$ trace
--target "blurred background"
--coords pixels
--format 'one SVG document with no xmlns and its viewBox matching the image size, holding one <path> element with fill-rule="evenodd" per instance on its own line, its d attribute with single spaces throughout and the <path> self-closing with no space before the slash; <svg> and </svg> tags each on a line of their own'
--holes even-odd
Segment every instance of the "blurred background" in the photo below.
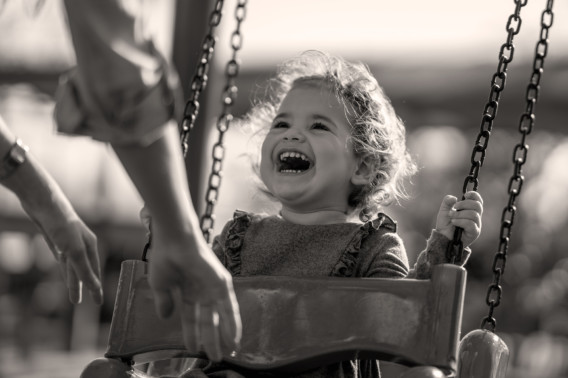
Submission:
<svg viewBox="0 0 568 378">
<path fill-rule="evenodd" d="M 59 76 L 75 64 L 61 0 L 4 0 L 0 2 L 0 114 L 62 186 L 81 216 L 97 234 L 104 275 L 105 303 L 98 308 L 86 295 L 82 304 L 72 307 L 57 267 L 45 242 L 21 209 L 15 195 L 0 187 L 0 377 L 78 377 L 85 364 L 104 354 L 121 260 L 140 257 L 146 238 L 137 215 L 143 204 L 109 147 L 82 137 L 57 135 L 52 117 L 54 96 Z M 245 113 L 258 85 L 273 74 L 276 63 L 308 49 L 318 49 L 368 63 L 407 126 L 409 148 L 422 168 L 409 188 L 414 198 L 384 210 L 397 220 L 412 263 L 433 226 L 440 201 L 445 192 L 461 195 L 463 180 L 469 171 L 471 154 L 498 61 L 498 51 L 506 39 L 506 21 L 515 8 L 514 0 L 428 0 L 309 0 L 250 0 L 242 30 L 241 70 L 237 81 L 240 95 L 233 109 L 236 116 Z M 497 332 L 506 342 L 511 352 L 507 376 L 513 378 L 568 378 L 568 178 L 565 168 L 568 161 L 568 1 L 557 1 L 536 114 L 536 125 L 528 140 L 530 151 L 523 172 L 525 179 L 514 224 L 500 306 L 496 308 Z M 513 171 L 513 148 L 519 142 L 518 123 L 522 112 L 545 0 L 531 1 L 522 11 L 521 31 L 515 38 L 515 50 L 478 187 L 485 200 L 482 237 L 475 243 L 468 267 L 468 279 L 462 333 L 478 328 L 488 310 L 485 300 L 488 286 L 492 283 L 492 263 L 499 244 L 501 211 L 508 201 L 507 187 Z M 213 1 L 185 0 L 142 0 L 141 5 L 147 31 L 179 70 L 186 94 L 198 58 Z M 224 83 L 224 66 L 229 57 L 235 0 L 226 1 L 208 91 L 201 97 L 201 115 L 191 140 L 187 165 L 195 206 L 202 210 L 212 147 L 217 138 L 214 124 L 221 107 L 220 96 Z M 218 231 L 236 208 L 253 211 L 272 205 L 257 194 L 247 156 L 248 136 L 235 126 L 225 138 L 226 153 L 215 227 Z"/>
</svg>

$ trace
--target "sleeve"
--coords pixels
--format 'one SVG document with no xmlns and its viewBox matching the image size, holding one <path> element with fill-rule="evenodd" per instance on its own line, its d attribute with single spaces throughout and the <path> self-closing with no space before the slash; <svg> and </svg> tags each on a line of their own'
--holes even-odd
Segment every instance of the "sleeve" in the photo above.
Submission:
<svg viewBox="0 0 568 378">
<path fill-rule="evenodd" d="M 426 279 L 430 278 L 431 274 L 432 266 L 439 264 L 450 263 L 446 253 L 448 246 L 451 241 L 445 236 L 433 229 L 430 237 L 427 241 L 426 249 L 420 253 L 414 266 L 410 271 L 407 278 Z M 456 262 L 462 267 L 467 261 L 471 253 L 470 248 L 464 248 L 464 252 L 461 261 Z"/>
<path fill-rule="evenodd" d="M 175 108 L 182 109 L 183 99 L 176 72 L 167 62 L 141 28 L 140 18 L 135 13 L 140 10 L 139 2 L 120 0 L 65 0 L 68 22 L 77 60 L 77 67 L 61 78 L 56 95 L 55 118 L 59 132 L 77 135 L 86 135 L 95 139 L 119 145 L 150 144 L 161 135 L 161 130 L 170 119 L 175 118 Z"/>
<path fill-rule="evenodd" d="M 371 260 L 366 271 L 361 275 L 364 277 L 387 278 L 403 278 L 407 276 L 409 271 L 408 258 L 402 240 L 396 233 L 392 232 L 381 233 L 377 232 L 378 238 L 370 238 L 369 242 L 375 252 L 371 254 Z"/>
</svg>

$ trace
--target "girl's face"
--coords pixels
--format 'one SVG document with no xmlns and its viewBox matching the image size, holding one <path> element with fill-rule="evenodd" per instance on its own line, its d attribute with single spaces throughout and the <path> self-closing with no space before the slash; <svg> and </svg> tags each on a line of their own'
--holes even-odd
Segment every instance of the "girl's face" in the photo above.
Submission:
<svg viewBox="0 0 568 378">
<path fill-rule="evenodd" d="M 271 128 L 262 145 L 261 162 L 261 178 L 268 189 L 282 204 L 284 209 L 298 213 L 311 213 L 321 211 L 339 211 L 346 214 L 348 210 L 348 198 L 358 170 L 358 160 L 353 153 L 350 138 L 351 127 L 346 117 L 343 106 L 324 84 L 304 84 L 294 86 L 285 97 L 272 124 Z"/>
</svg>

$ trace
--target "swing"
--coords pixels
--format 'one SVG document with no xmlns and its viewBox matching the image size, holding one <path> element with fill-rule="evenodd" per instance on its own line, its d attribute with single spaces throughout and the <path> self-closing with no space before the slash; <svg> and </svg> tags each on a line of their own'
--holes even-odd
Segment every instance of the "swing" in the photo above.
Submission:
<svg viewBox="0 0 568 378">
<path fill-rule="evenodd" d="M 410 367 L 400 378 L 422 377 L 505 378 L 509 349 L 495 333 L 496 321 L 492 314 L 500 303 L 502 292 L 500 284 L 504 272 L 510 237 L 516 210 L 515 201 L 523 185 L 522 167 L 526 160 L 528 146 L 525 139 L 534 126 L 534 107 L 538 98 L 540 80 L 548 45 L 548 32 L 553 20 L 552 0 L 547 0 L 546 9 L 542 12 L 540 38 L 536 46 L 533 69 L 526 93 L 526 108 L 519 121 L 520 142 L 515 146 L 513 154 L 514 171 L 508 186 L 509 200 L 502 213 L 499 247 L 493 262 L 494 279 L 485 298 L 490 311 L 479 328 L 459 340 L 466 278 L 466 269 L 452 264 L 444 264 L 434 267 L 431 280 L 360 278 L 234 277 L 234 284 L 243 323 L 243 335 L 240 352 L 223 357 L 226 363 L 250 370 L 267 370 L 287 374 L 347 359 L 376 359 L 390 361 Z M 184 347 L 177 314 L 166 320 L 160 319 L 153 310 L 153 298 L 147 279 L 146 245 L 142 260 L 126 260 L 122 264 L 106 356 L 95 360 L 83 370 L 82 378 L 128 378 L 133 364 L 179 357 L 204 357 L 204 354 L 189 354 Z M 471 156 L 471 169 L 463 184 L 463 195 L 470 188 L 478 190 L 478 174 L 484 160 L 501 93 L 505 86 L 507 66 L 513 59 L 514 47 L 512 43 L 521 26 L 520 10 L 528 0 L 514 0 L 516 6 L 507 23 L 508 39 L 500 48 L 498 69 L 492 78 L 489 99 L 483 111 L 481 126 Z M 223 154 L 223 137 L 232 119 L 230 111 L 237 94 L 235 80 L 239 68 L 236 55 L 241 46 L 240 24 L 244 21 L 246 0 L 239 0 L 235 14 L 237 25 L 231 39 L 233 54 L 226 67 L 226 84 L 223 99 L 223 110 L 217 121 L 219 138 L 213 149 L 213 161 L 206 198 L 207 206 L 201 221 L 201 228 L 208 242 L 213 226 L 213 209 L 218 193 Z M 217 0 L 205 39 L 199 65 L 191 86 L 192 92 L 187 102 L 181 127 L 182 148 L 185 156 L 189 131 L 193 126 L 199 110 L 198 97 L 207 84 L 207 73 L 215 42 L 213 31 L 220 22 L 223 0 Z M 457 229 L 447 252 L 453 262 L 463 251 L 461 230 Z"/>
</svg>

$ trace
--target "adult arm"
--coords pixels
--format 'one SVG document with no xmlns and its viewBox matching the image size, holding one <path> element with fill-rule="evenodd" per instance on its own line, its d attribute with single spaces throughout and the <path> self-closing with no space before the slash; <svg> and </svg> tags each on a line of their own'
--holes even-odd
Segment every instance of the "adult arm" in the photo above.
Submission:
<svg viewBox="0 0 568 378">
<path fill-rule="evenodd" d="M 144 200 L 151 217 L 152 245 L 149 267 L 149 280 L 155 296 L 156 308 L 160 316 L 170 316 L 175 302 L 182 315 L 182 326 L 185 344 L 189 350 L 196 351 L 203 346 L 211 360 L 220 360 L 223 352 L 235 350 L 240 339 L 241 329 L 237 300 L 233 289 L 231 276 L 208 246 L 201 232 L 198 219 L 192 206 L 176 124 L 172 121 L 162 129 L 163 133 L 155 142 L 145 147 L 135 145 L 125 146 L 112 146 Z"/>
<path fill-rule="evenodd" d="M 187 349 L 195 352 L 202 346 L 210 359 L 219 360 L 223 349 L 234 350 L 240 340 L 241 322 L 231 277 L 218 260 L 202 236 L 197 217 L 192 206 L 181 148 L 173 113 L 179 93 L 175 72 L 167 63 L 140 28 L 135 9 L 128 7 L 137 3 L 112 0 L 66 0 L 65 3 L 78 66 L 61 86 L 58 92 L 56 115 L 59 131 L 87 135 L 111 144 L 142 197 L 151 216 L 153 240 L 149 266 L 149 281 L 155 295 L 156 309 L 161 316 L 168 316 L 176 304 L 181 314 L 183 334 Z"/>
<path fill-rule="evenodd" d="M 28 152 L 25 161 L 11 173 L 0 172 L 2 179 L 0 183 L 16 194 L 24 210 L 41 231 L 46 241 L 58 262 L 68 289 L 71 302 L 80 304 L 82 293 L 83 282 L 97 304 L 101 304 L 103 297 L 102 287 L 100 281 L 100 269 L 96 237 L 78 216 L 68 199 L 53 178 L 42 166 L 32 154 Z M 16 138 L 0 116 L 0 159 L 6 156 L 16 141 Z"/>
</svg>

